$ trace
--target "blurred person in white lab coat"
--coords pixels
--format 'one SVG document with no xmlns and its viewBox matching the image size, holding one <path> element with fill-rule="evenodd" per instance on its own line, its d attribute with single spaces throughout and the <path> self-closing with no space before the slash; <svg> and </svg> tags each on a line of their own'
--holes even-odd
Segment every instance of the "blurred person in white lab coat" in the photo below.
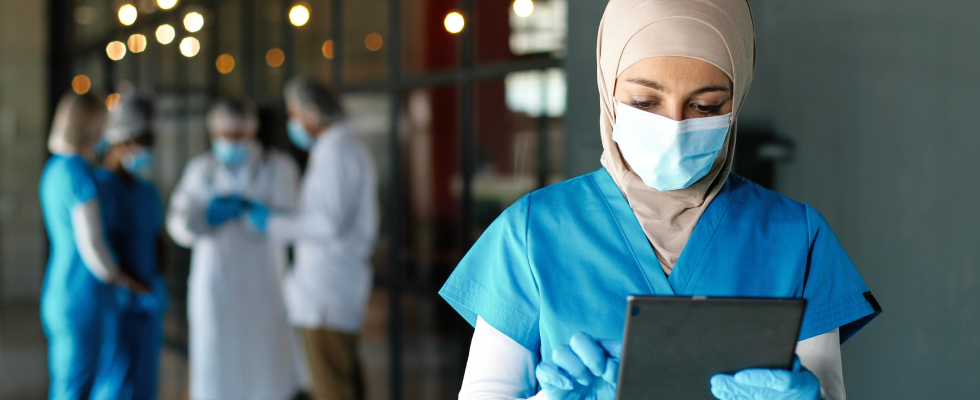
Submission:
<svg viewBox="0 0 980 400">
<path fill-rule="evenodd" d="M 190 161 L 172 195 L 166 222 L 168 232 L 177 244 L 192 248 L 191 268 L 188 286 L 190 397 L 195 400 L 268 400 L 287 399 L 299 389 L 299 376 L 293 358 L 291 336 L 281 286 L 282 271 L 286 264 L 286 248 L 247 227 L 244 217 L 251 202 L 261 203 L 276 211 L 291 211 L 294 206 L 299 170 L 292 158 L 284 153 L 263 148 L 256 139 L 257 117 L 253 107 L 246 103 L 229 100 L 218 100 L 207 113 L 207 123 L 211 136 L 212 151 L 198 156 Z"/>
<path fill-rule="evenodd" d="M 310 80 L 294 79 L 286 85 L 284 92 L 289 118 L 289 137 L 296 146 L 310 153 L 306 171 L 302 181 L 295 213 L 280 212 L 256 205 L 249 210 L 249 218 L 253 227 L 275 240 L 287 241 L 295 245 L 295 264 L 285 281 L 285 292 L 291 322 L 301 330 L 305 340 L 314 396 L 319 400 L 351 400 L 364 398 L 364 386 L 359 357 L 357 336 L 362 325 L 373 276 L 369 261 L 379 227 L 376 171 L 366 149 L 352 138 L 344 113 L 336 97 L 324 87 Z"/>
</svg>

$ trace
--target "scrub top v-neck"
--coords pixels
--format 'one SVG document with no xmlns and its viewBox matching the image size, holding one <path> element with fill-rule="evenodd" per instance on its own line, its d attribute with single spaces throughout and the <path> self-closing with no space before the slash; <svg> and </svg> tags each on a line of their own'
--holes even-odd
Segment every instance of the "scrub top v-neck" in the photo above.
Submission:
<svg viewBox="0 0 980 400">
<path fill-rule="evenodd" d="M 477 316 L 543 359 L 550 358 L 552 350 L 580 331 L 602 339 L 622 338 L 628 295 L 807 298 L 808 304 L 799 340 L 840 328 L 843 342 L 880 313 L 880 308 L 826 221 L 814 209 L 732 174 L 702 216 L 668 278 L 622 193 L 604 168 L 527 194 L 501 214 L 478 239 L 439 292 L 472 326 Z"/>
</svg>

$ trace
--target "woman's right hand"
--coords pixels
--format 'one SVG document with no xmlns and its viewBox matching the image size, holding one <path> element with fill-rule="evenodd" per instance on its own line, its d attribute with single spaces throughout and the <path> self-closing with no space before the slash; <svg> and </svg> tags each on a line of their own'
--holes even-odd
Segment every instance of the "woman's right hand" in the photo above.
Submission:
<svg viewBox="0 0 980 400">
<path fill-rule="evenodd" d="M 620 357 L 622 349 L 622 341 L 598 341 L 582 331 L 573 335 L 568 345 L 560 346 L 553 352 L 551 360 L 540 363 L 536 370 L 536 376 L 549 400 L 578 400 L 582 399 L 611 400 L 615 398 L 617 383 Z"/>
<path fill-rule="evenodd" d="M 238 195 L 230 195 L 232 196 L 216 197 L 211 200 L 206 210 L 206 219 L 209 225 L 213 227 L 217 227 L 232 219 L 237 218 L 244 212 L 244 202 Z"/>
</svg>

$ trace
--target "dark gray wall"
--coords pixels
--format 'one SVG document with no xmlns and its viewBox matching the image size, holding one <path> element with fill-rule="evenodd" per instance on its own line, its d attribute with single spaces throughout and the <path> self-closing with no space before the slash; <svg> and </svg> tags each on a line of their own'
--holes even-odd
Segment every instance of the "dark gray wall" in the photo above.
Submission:
<svg viewBox="0 0 980 400">
<path fill-rule="evenodd" d="M 826 216 L 886 312 L 843 346 L 845 381 L 850 399 L 975 399 L 980 391 L 980 213 L 978 208 L 980 135 L 975 104 L 980 90 L 980 23 L 980 2 L 965 0 L 932 1 L 832 0 L 809 2 L 791 0 L 751 0 L 757 26 L 758 60 L 756 78 L 739 121 L 770 126 L 796 143 L 796 157 L 779 169 L 777 189 L 792 198 L 810 203 Z M 570 176 L 596 168 L 599 149 L 594 69 L 594 33 L 604 0 L 570 2 L 568 169 Z"/>
<path fill-rule="evenodd" d="M 45 234 L 38 196 L 38 181 L 44 164 L 48 121 L 47 70 L 47 1 L 27 0 L 0 0 L 0 303 L 35 302 L 39 299 L 46 256 Z"/>
</svg>

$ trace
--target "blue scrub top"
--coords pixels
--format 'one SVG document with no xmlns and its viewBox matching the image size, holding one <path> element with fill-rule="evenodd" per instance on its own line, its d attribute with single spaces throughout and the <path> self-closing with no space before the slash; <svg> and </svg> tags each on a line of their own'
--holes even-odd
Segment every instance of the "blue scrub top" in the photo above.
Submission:
<svg viewBox="0 0 980 400">
<path fill-rule="evenodd" d="M 105 230 L 110 246 L 119 254 L 120 264 L 128 273 L 151 289 L 150 293 L 138 295 L 120 287 L 116 292 L 120 310 L 119 318 L 111 321 L 107 327 L 111 333 L 104 336 L 102 371 L 92 399 L 151 399 L 156 397 L 159 356 L 163 342 L 163 315 L 169 302 L 165 280 L 158 271 L 158 245 L 163 223 L 163 210 L 157 190 L 150 182 L 137 178 L 129 182 L 102 168 L 97 168 L 94 173 L 105 222 Z"/>
<path fill-rule="evenodd" d="M 151 293 L 133 298 L 147 311 L 157 314 L 164 311 L 168 303 L 165 282 L 159 271 L 159 241 L 163 226 L 163 209 L 158 192 L 152 183 L 137 177 L 129 183 L 104 168 L 95 168 L 94 175 L 99 195 L 106 233 L 110 247 L 114 249 L 119 258 L 121 267 L 125 268 L 127 273 L 151 289 Z M 120 295 L 133 295 L 128 291 L 121 291 Z"/>
<path fill-rule="evenodd" d="M 50 253 L 42 291 L 42 315 L 48 324 L 80 326 L 102 323 L 91 310 L 105 310 L 113 305 L 111 287 L 97 279 L 84 264 L 78 251 L 70 213 L 78 206 L 97 198 L 98 194 L 92 168 L 81 156 L 57 155 L 51 157 L 46 164 L 40 182 L 40 196 L 42 211 L 50 242 Z"/>
<path fill-rule="evenodd" d="M 669 277 L 663 271 L 656 256 L 630 206 L 605 168 L 528 194 L 502 213 L 466 254 L 439 293 L 473 326 L 477 316 L 543 359 L 550 359 L 553 348 L 568 343 L 572 335 L 580 330 L 600 339 L 620 339 L 623 335 L 628 295 L 805 298 L 808 302 L 799 340 L 803 340 L 839 328 L 842 343 L 880 313 L 880 308 L 826 221 L 816 210 L 732 174 L 701 217 Z"/>
</svg>

